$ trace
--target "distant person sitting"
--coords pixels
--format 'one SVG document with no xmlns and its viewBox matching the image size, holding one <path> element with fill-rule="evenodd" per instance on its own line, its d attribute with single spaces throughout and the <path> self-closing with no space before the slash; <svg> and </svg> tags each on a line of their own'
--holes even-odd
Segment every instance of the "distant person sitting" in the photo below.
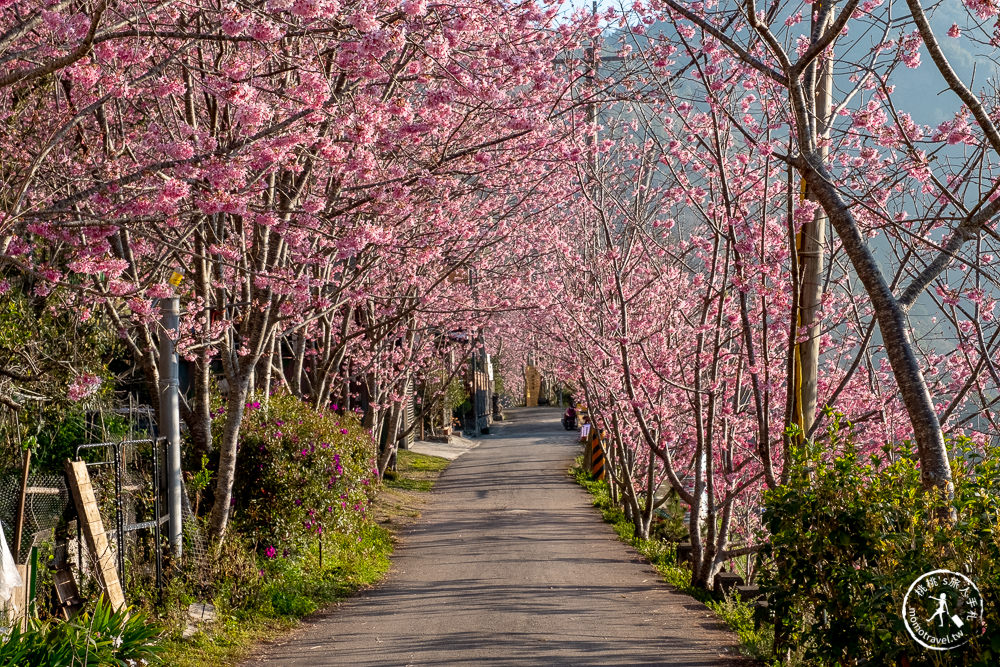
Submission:
<svg viewBox="0 0 1000 667">
<path fill-rule="evenodd" d="M 583 416 L 583 424 L 580 430 L 580 441 L 585 441 L 588 439 L 591 429 L 590 419 L 589 416 Z"/>
<path fill-rule="evenodd" d="M 562 422 L 565 430 L 570 431 L 577 428 L 577 412 L 573 407 L 569 407 L 565 412 L 562 418 Z"/>
</svg>

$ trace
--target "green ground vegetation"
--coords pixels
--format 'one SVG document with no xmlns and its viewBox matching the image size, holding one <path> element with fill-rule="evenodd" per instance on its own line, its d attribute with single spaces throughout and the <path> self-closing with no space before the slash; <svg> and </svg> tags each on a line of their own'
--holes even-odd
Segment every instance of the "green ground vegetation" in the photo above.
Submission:
<svg viewBox="0 0 1000 667">
<path fill-rule="evenodd" d="M 428 456 L 405 450 L 400 450 L 397 455 L 397 470 L 385 474 L 384 485 L 389 488 L 411 491 L 427 492 L 431 491 L 435 479 L 449 464 L 448 460 L 440 457 Z"/>
<path fill-rule="evenodd" d="M 294 627 L 299 620 L 334 602 L 381 581 L 389 567 L 389 557 L 393 549 L 393 535 L 381 526 L 370 524 L 363 528 L 360 535 L 334 535 L 325 544 L 321 563 L 318 542 L 297 558 L 253 559 L 233 553 L 229 554 L 230 572 L 221 575 L 215 583 L 218 592 L 210 599 L 216 608 L 217 622 L 187 638 L 183 637 L 186 610 L 192 602 L 200 601 L 190 587 L 179 581 L 169 590 L 164 602 L 157 611 L 170 627 L 163 645 L 162 662 L 179 667 L 232 664 L 246 657 L 257 643 L 274 638 Z M 253 572 L 247 569 L 256 566 L 256 591 L 252 579 Z"/>
<path fill-rule="evenodd" d="M 1000 665 L 1000 520 L 1000 449 L 959 438 L 950 442 L 955 489 L 952 500 L 923 489 L 919 462 L 908 443 L 865 452 L 856 449 L 851 424 L 836 417 L 826 439 L 792 451 L 792 470 L 787 483 L 765 492 L 763 519 L 770 538 L 769 555 L 759 581 L 776 621 L 775 653 L 798 652 L 808 665 L 958 665 L 982 667 Z M 920 574 L 943 570 L 963 574 L 977 586 L 983 603 L 978 619 L 972 607 L 962 611 L 971 638 L 964 644 L 948 651 L 926 651 L 909 637 L 900 611 L 905 595 Z"/>
<path fill-rule="evenodd" d="M 101 596 L 91 609 L 83 611 L 68 621 L 32 619 L 24 630 L 16 623 L 0 646 L 0 667 L 63 667 L 70 665 L 77 667 L 103 667 L 107 665 L 126 665 L 157 663 L 164 647 L 154 641 L 159 629 L 156 624 L 148 622 L 144 614 L 121 610 L 116 612 Z"/>
<path fill-rule="evenodd" d="M 270 557 L 231 540 L 216 572 L 212 573 L 214 593 L 209 600 L 198 596 L 197 583 L 189 580 L 175 580 L 156 612 L 169 628 L 162 645 L 162 663 L 178 667 L 236 664 L 251 654 L 258 644 L 278 638 L 296 626 L 300 620 L 319 610 L 381 581 L 388 571 L 394 544 L 394 529 L 420 515 L 412 506 L 421 504 L 415 495 L 430 491 L 437 476 L 450 463 L 444 459 L 401 450 L 394 479 L 385 481 L 376 492 L 371 519 L 364 522 L 358 530 L 349 534 L 325 532 L 321 554 L 319 539 L 300 548 L 295 558 Z M 187 607 L 195 601 L 208 601 L 215 605 L 218 620 L 187 638 L 182 636 L 187 625 L 185 616 Z M 405 490 L 404 503 L 400 504 L 399 490 Z"/>
</svg>

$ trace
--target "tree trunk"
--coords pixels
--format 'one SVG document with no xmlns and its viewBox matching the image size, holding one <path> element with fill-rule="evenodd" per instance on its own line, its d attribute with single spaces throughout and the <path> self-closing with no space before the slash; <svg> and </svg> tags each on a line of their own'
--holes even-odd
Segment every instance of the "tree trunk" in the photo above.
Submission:
<svg viewBox="0 0 1000 667">
<path fill-rule="evenodd" d="M 296 336 L 296 340 L 294 348 L 294 357 L 291 381 L 292 385 L 291 389 L 294 394 L 300 398 L 303 396 L 303 380 L 305 352 L 306 343 L 304 334 L 300 331 Z"/>
<path fill-rule="evenodd" d="M 210 517 L 209 526 L 210 535 L 217 544 L 221 543 L 225 536 L 232 503 L 232 491 L 235 480 L 239 436 L 249 387 L 249 372 L 241 374 L 238 380 L 230 389 L 227 402 L 226 421 L 222 441 L 220 445 L 220 456 L 215 493 L 215 498 Z"/>
<path fill-rule="evenodd" d="M 382 420 L 382 431 L 380 439 L 381 449 L 378 462 L 379 475 L 382 476 L 386 470 L 393 469 L 397 450 L 397 435 L 400 431 L 400 422 L 405 411 L 401 403 L 394 403 Z"/>
<path fill-rule="evenodd" d="M 905 312 L 891 292 L 872 253 L 862 238 L 852 214 L 833 184 L 820 156 L 807 156 L 801 171 L 809 186 L 827 212 L 849 258 L 871 301 L 898 389 L 912 425 L 920 462 L 923 487 L 928 490 L 938 489 L 950 500 L 953 496 L 951 469 L 940 423 L 909 337 Z"/>
<path fill-rule="evenodd" d="M 797 377 L 793 418 L 804 434 L 810 431 L 815 420 L 818 400 L 818 375 L 820 348 L 820 329 L 818 316 L 823 294 L 823 277 L 826 228 L 828 220 L 823 208 L 818 207 L 812 219 L 804 224 L 799 234 L 798 263 L 800 272 L 798 310 L 793 316 L 797 318 L 798 327 L 808 333 L 807 339 L 797 344 Z M 815 90 L 815 136 L 824 138 L 828 133 L 832 102 L 832 57 L 819 60 L 812 65 Z M 822 11 L 814 13 L 811 39 L 816 42 L 826 31 L 833 17 L 832 2 L 825 2 Z M 824 144 L 818 151 L 821 159 L 825 162 L 829 153 Z M 806 196 L 815 201 L 814 195 L 807 191 Z"/>
<path fill-rule="evenodd" d="M 206 351 L 201 351 L 193 367 L 193 383 L 194 392 L 193 403 L 183 399 L 180 404 L 180 410 L 181 416 L 188 429 L 188 434 L 194 450 L 199 453 L 207 453 L 212 451 L 211 412 L 211 377 L 210 358 Z"/>
</svg>

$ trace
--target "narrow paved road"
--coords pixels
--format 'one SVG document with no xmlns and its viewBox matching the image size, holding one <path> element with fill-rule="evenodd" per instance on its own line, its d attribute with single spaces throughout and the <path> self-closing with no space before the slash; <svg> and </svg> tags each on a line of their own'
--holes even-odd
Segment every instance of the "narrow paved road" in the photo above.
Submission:
<svg viewBox="0 0 1000 667">
<path fill-rule="evenodd" d="M 386 583 L 314 618 L 286 641 L 272 646 L 254 665 L 308 666 L 343 665 L 675 665 L 688 667 L 736 664 L 736 640 L 703 605 L 662 585 L 654 570 L 618 539 L 590 505 L 589 496 L 565 474 L 578 450 L 572 435 L 561 429 L 558 411 L 550 409 L 510 410 L 511 420 L 498 425 L 482 444 L 451 464 L 438 481 L 433 498 L 422 518 L 403 536 Z"/>
</svg>

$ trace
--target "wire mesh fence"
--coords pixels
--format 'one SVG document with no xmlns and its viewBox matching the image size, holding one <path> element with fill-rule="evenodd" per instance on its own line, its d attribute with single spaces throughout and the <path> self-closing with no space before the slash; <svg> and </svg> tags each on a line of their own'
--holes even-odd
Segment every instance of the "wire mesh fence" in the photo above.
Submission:
<svg viewBox="0 0 1000 667">
<path fill-rule="evenodd" d="M 209 569 L 212 564 L 212 560 L 207 537 L 203 525 L 193 512 L 186 491 L 182 496 L 182 514 L 183 556 L 180 565 L 203 581 L 207 581 L 209 577 Z"/>
<path fill-rule="evenodd" d="M 166 576 L 192 577 L 197 581 L 210 582 L 215 564 L 202 521 L 197 518 L 187 493 L 186 485 L 182 485 L 182 558 L 177 560 L 169 542 L 166 494 L 166 442 L 162 437 L 154 441 L 148 434 L 155 432 L 152 410 L 145 406 L 133 406 L 86 417 L 87 428 L 77 435 L 96 437 L 95 442 L 66 448 L 60 460 L 79 458 L 85 462 L 107 540 L 109 551 L 129 605 L 158 592 Z M 30 474 L 27 480 L 21 547 L 15 557 L 18 563 L 40 562 L 41 566 L 34 574 L 38 577 L 40 602 L 54 613 L 64 613 L 68 606 L 59 587 L 67 583 L 84 598 L 99 593 L 97 554 L 92 554 L 85 543 L 65 474 L 49 471 Z M 0 470 L 0 522 L 12 548 L 22 481 L 21 469 Z M 115 416 L 121 420 L 113 434 L 105 425 Z M 51 461 L 45 462 L 51 471 L 57 466 Z M 40 547 L 39 553 L 33 554 L 32 547 Z M 54 586 L 51 593 L 41 589 Z"/>
<path fill-rule="evenodd" d="M 29 474 L 26 491 L 24 519 L 20 552 L 14 555 L 17 562 L 24 563 L 32 547 L 52 539 L 53 531 L 62 518 L 71 501 L 67 489 L 64 476 L 55 474 Z M 12 471 L 0 476 L 0 522 L 3 526 L 4 533 L 12 544 L 21 486 L 21 472 Z"/>
<path fill-rule="evenodd" d="M 162 582 L 161 540 L 161 528 L 165 522 L 162 499 L 162 474 L 165 444 L 163 440 L 143 439 L 109 443 L 99 443 L 82 446 L 81 451 L 101 452 L 103 455 L 87 464 L 104 527 L 109 535 L 119 575 L 126 593 L 144 593 L 160 587 Z"/>
</svg>

